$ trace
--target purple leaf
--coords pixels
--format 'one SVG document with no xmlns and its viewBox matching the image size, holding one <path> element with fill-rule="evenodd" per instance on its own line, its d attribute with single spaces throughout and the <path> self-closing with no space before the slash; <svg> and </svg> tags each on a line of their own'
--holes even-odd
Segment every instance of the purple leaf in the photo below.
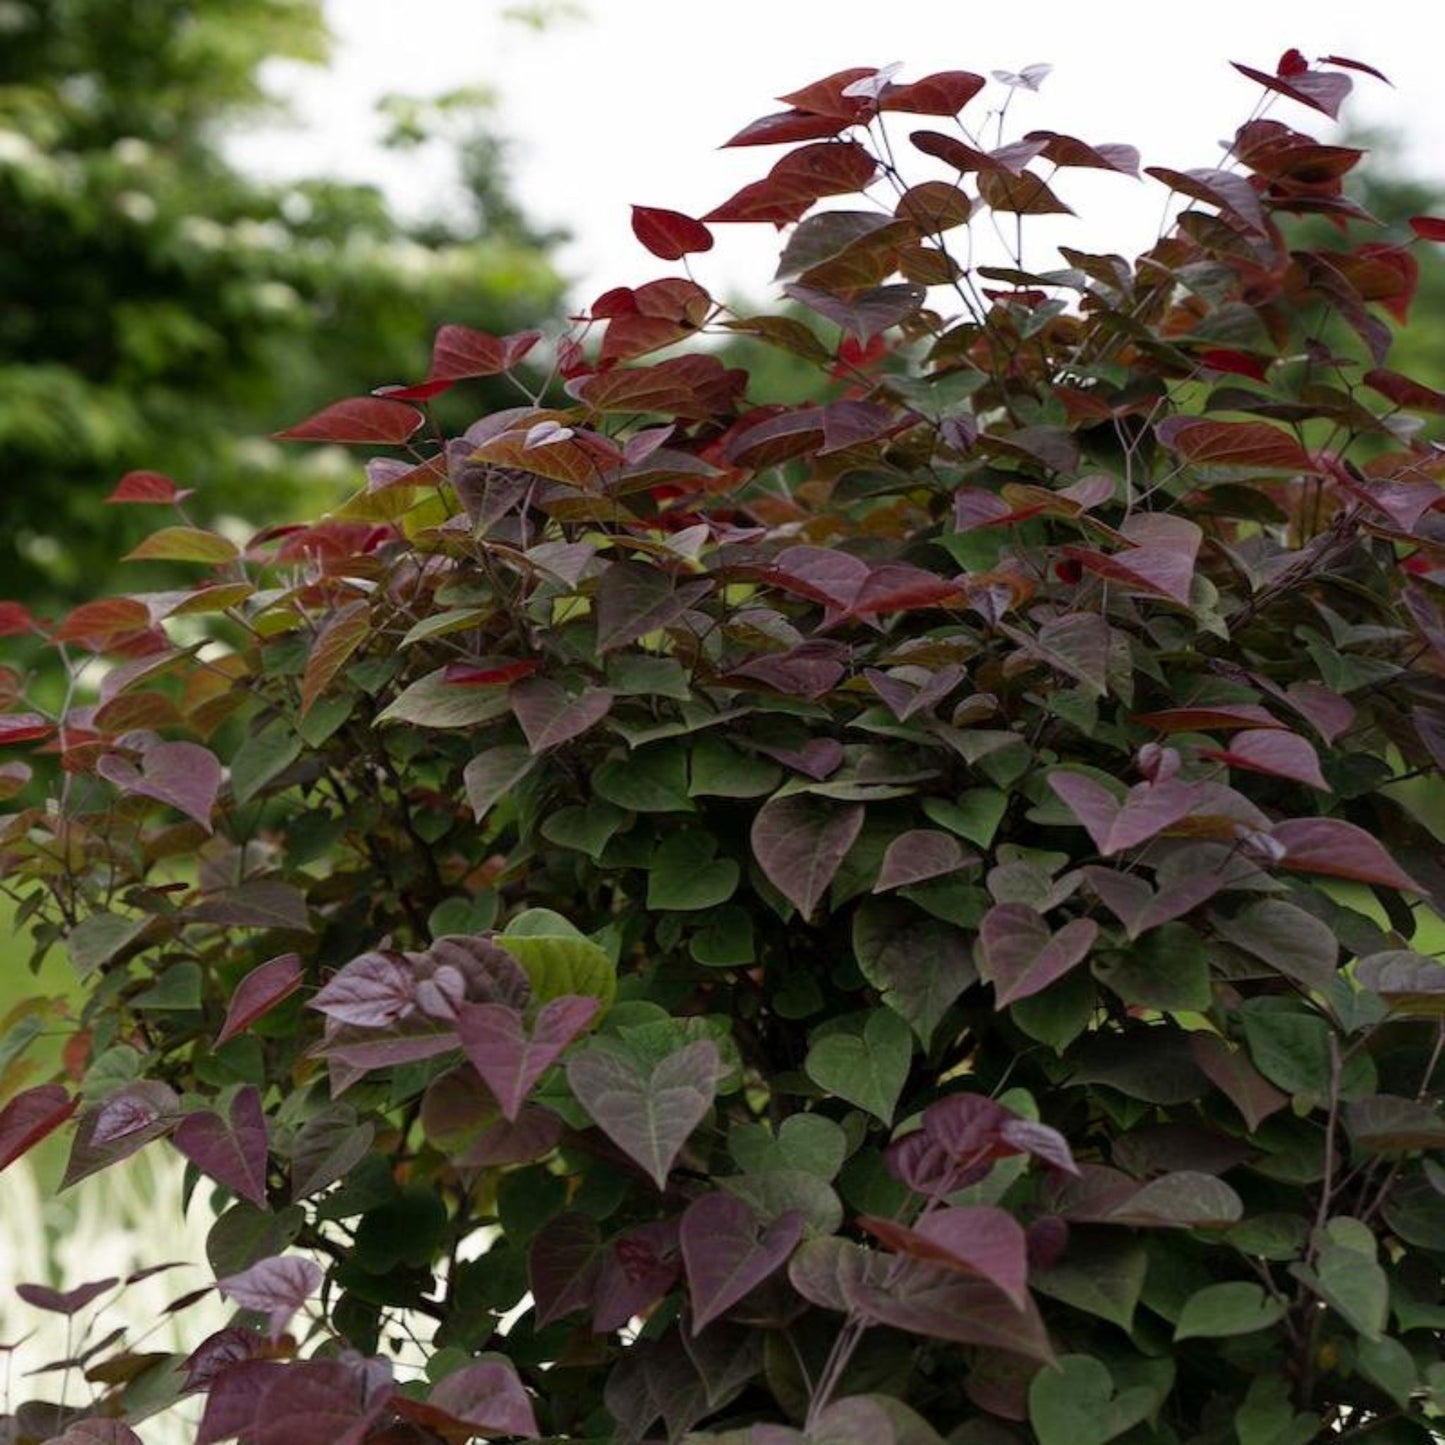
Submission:
<svg viewBox="0 0 1445 1445">
<path fill-rule="evenodd" d="M 1138 784 L 1128 791 L 1122 804 L 1105 786 L 1084 774 L 1057 770 L 1048 776 L 1049 786 L 1087 830 L 1103 856 L 1140 845 L 1188 816 L 1202 799 L 1199 785 L 1172 778 Z"/>
<path fill-rule="evenodd" d="M 74 1315 L 95 1299 L 120 1283 L 118 1277 L 110 1277 L 77 1286 L 68 1291 L 57 1291 L 46 1286 L 31 1284 L 18 1284 L 14 1290 L 20 1298 L 37 1309 L 69 1317 Z"/>
<path fill-rule="evenodd" d="M 228 1120 L 210 1111 L 195 1112 L 182 1120 L 171 1138 L 175 1147 L 207 1175 L 261 1208 L 267 1207 L 266 1176 L 269 1142 L 259 1091 L 255 1086 L 247 1085 L 238 1091 L 232 1102 Z"/>
<path fill-rule="evenodd" d="M 521 726 L 533 754 L 539 754 L 582 735 L 604 718 L 610 710 L 614 699 L 614 693 L 604 688 L 588 688 L 573 698 L 556 682 L 542 677 L 532 677 L 512 685 L 509 695 L 512 710 Z"/>
<path fill-rule="evenodd" d="M 815 781 L 823 781 L 839 768 L 845 759 L 842 745 L 833 738 L 815 738 L 810 740 L 800 749 L 774 748 L 759 745 L 757 750 L 794 771 L 801 773 Z"/>
<path fill-rule="evenodd" d="M 556 1147 L 562 1136 L 563 1126 L 561 1119 L 549 1110 L 528 1105 L 522 1108 L 515 1122 L 499 1119 L 476 1135 L 459 1154 L 454 1155 L 453 1162 L 460 1168 L 479 1168 L 537 1161 L 546 1156 Z"/>
<path fill-rule="evenodd" d="M 1057 1169 L 1077 1176 L 1079 1170 L 1066 1139 L 1060 1132 L 1039 1122 L 1014 1116 L 1004 1123 L 1000 1132 L 1001 1141 L 1011 1149 L 1025 1153 Z"/>
<path fill-rule="evenodd" d="M 609 1046 L 595 1044 L 571 1059 L 565 1068 L 571 1091 L 604 1133 L 652 1178 L 659 1190 L 665 1188 L 668 1172 L 693 1129 L 701 1122 L 711 1105 L 724 1070 L 716 1043 L 704 1038 L 662 1059 L 649 1071 L 645 1063 Z"/>
<path fill-rule="evenodd" d="M 389 1363 L 348 1354 L 339 1359 L 297 1361 L 245 1360 L 221 1371 L 208 1392 L 206 1407 L 196 1438 L 196 1445 L 211 1445 L 239 1435 L 249 1445 L 359 1445 L 393 1396 Z"/>
<path fill-rule="evenodd" d="M 257 879 L 224 891 L 187 910 L 186 919 L 240 928 L 279 929 L 301 932 L 309 932 L 311 925 L 305 896 L 297 888 L 277 880 Z"/>
<path fill-rule="evenodd" d="M 825 317 L 865 343 L 883 331 L 916 315 L 922 307 L 927 295 L 925 286 L 909 283 L 898 283 L 870 288 L 844 297 L 798 283 L 787 283 L 781 289 L 793 300 Z"/>
<path fill-rule="evenodd" d="M 72 1097 L 62 1085 L 51 1083 L 37 1086 L 20 1092 L 0 1109 L 0 1170 L 2 1170 L 71 1117 L 79 1106 L 79 1096 Z"/>
<path fill-rule="evenodd" d="M 913 1229 L 891 1221 L 862 1216 L 858 1222 L 893 1252 L 983 1277 L 1001 1289 L 1020 1310 L 1027 1306 L 1027 1243 L 1024 1229 L 1010 1213 L 991 1206 L 950 1207 L 926 1214 Z"/>
<path fill-rule="evenodd" d="M 801 1238 L 804 1218 L 796 1209 L 785 1212 L 764 1229 L 748 1204 L 730 1194 L 714 1193 L 695 1200 L 682 1217 L 680 1241 L 691 1293 L 692 1329 L 694 1336 L 784 1264 Z"/>
<path fill-rule="evenodd" d="M 979 937 L 980 967 L 984 977 L 995 986 L 996 1004 L 1000 1009 L 1037 994 L 1078 965 L 1087 956 L 1097 936 L 1097 925 L 1090 919 L 1073 919 L 1055 935 L 1042 915 L 1024 903 L 1006 903 L 993 906 L 981 921 Z"/>
<path fill-rule="evenodd" d="M 1271 728 L 1241 731 L 1235 734 L 1228 746 L 1222 749 L 1201 751 L 1201 756 L 1237 769 L 1255 771 L 1300 782 L 1323 791 L 1331 791 L 1323 775 L 1315 749 L 1304 737 L 1284 730 Z"/>
<path fill-rule="evenodd" d="M 1156 891 L 1139 875 L 1122 873 L 1109 868 L 1090 866 L 1084 870 L 1089 884 L 1100 899 L 1123 924 L 1130 939 L 1134 939 L 1151 929 L 1181 917 L 1210 899 L 1229 884 L 1229 877 L 1216 869 L 1186 876 L 1178 883 Z"/>
<path fill-rule="evenodd" d="M 605 1334 L 626 1326 L 632 1319 L 648 1310 L 671 1289 L 681 1270 L 678 1219 L 645 1222 L 613 1240 L 602 1256 L 596 1280 L 595 1298 L 591 1324 L 594 1333 Z"/>
<path fill-rule="evenodd" d="M 186 1387 L 188 1391 L 204 1391 L 209 1389 L 221 1372 L 232 1366 L 255 1357 L 262 1347 L 263 1339 L 256 1331 L 239 1326 L 227 1326 L 207 1337 L 184 1361 L 182 1367 L 186 1372 Z"/>
<path fill-rule="evenodd" d="M 175 1124 L 179 1100 L 173 1090 L 158 1081 L 141 1080 L 123 1086 L 99 1105 L 81 1115 L 62 1182 L 63 1188 L 128 1157 L 170 1129 Z"/>
<path fill-rule="evenodd" d="M 382 1028 L 406 1017 L 415 1010 L 416 977 L 401 956 L 394 953 L 367 952 L 350 961 L 306 1004 L 339 1022 L 367 1028 Z"/>
<path fill-rule="evenodd" d="M 266 1314 L 271 1337 L 278 1338 L 292 1317 L 315 1291 L 323 1280 L 323 1270 L 311 1260 L 297 1256 L 273 1256 L 261 1260 L 243 1272 L 218 1280 L 218 1286 L 225 1295 L 244 1308 Z"/>
<path fill-rule="evenodd" d="M 658 567 L 628 561 L 616 561 L 610 565 L 599 580 L 593 602 L 597 623 L 597 647 L 602 653 L 624 646 L 649 633 L 659 631 L 676 622 L 703 597 L 712 591 L 713 583 L 706 579 L 680 582 Z"/>
<path fill-rule="evenodd" d="M 914 829 L 906 832 L 893 839 L 885 853 L 873 891 L 879 893 L 954 872 L 961 868 L 975 856 L 966 853 L 952 834 L 932 829 Z"/>
<path fill-rule="evenodd" d="M 755 681 L 786 695 L 798 695 L 812 702 L 833 689 L 844 675 L 847 649 L 840 644 L 825 640 L 811 640 L 787 651 L 759 656 L 738 665 L 727 676 L 729 680 L 739 678 Z"/>
<path fill-rule="evenodd" d="M 498 1356 L 482 1358 L 446 1376 L 431 1391 L 427 1402 L 434 1408 L 445 1412 L 452 1422 L 469 1428 L 472 1434 L 493 1434 L 537 1438 L 539 1431 L 531 1403 L 510 1361 Z"/>
<path fill-rule="evenodd" d="M 818 798 L 802 794 L 768 800 L 755 818 L 751 832 L 752 849 L 767 879 L 807 918 L 813 913 L 862 828 L 865 810 L 862 805 L 839 806 Z"/>
<path fill-rule="evenodd" d="M 468 1058 L 491 1090 L 508 1121 L 515 1121 L 525 1100 L 538 1079 L 595 1017 L 600 1004 L 597 998 L 569 995 L 552 999 L 540 1011 L 529 1036 L 519 1012 L 499 1004 L 463 1005 L 456 1019 L 457 1032 Z"/>
<path fill-rule="evenodd" d="M 201 745 L 187 742 L 162 742 L 154 744 L 143 754 L 139 768 L 117 752 L 101 756 L 96 766 L 97 772 L 126 794 L 147 797 L 176 808 L 211 832 L 210 815 L 222 782 L 222 767 L 214 754 Z"/>
<path fill-rule="evenodd" d="M 537 1329 L 543 1329 L 561 1317 L 590 1306 L 602 1261 L 600 1228 L 591 1216 L 569 1211 L 550 1220 L 534 1236 L 528 1254 L 528 1281 L 535 1301 Z"/>
<path fill-rule="evenodd" d="M 1294 818 L 1275 824 L 1270 835 L 1271 841 L 1284 849 L 1280 861 L 1282 867 L 1422 894 L 1424 890 L 1397 865 L 1377 840 L 1360 827 L 1338 819 Z"/>
<path fill-rule="evenodd" d="M 62 1435 L 55 1437 L 54 1445 L 143 1445 L 141 1437 L 121 1420 L 98 1416 L 91 1416 L 71 1423 Z"/>
<path fill-rule="evenodd" d="M 300 959 L 296 953 L 287 953 L 270 960 L 249 972 L 237 986 L 229 1003 L 225 1020 L 214 1044 L 218 1047 L 245 1030 L 254 1022 L 300 989 L 301 979 Z"/>
</svg>

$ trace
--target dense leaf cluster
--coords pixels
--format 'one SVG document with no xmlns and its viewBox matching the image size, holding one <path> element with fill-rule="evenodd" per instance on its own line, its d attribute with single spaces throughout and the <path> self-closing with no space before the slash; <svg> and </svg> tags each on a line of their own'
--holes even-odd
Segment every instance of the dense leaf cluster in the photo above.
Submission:
<svg viewBox="0 0 1445 1445">
<path fill-rule="evenodd" d="M 201 1441 L 649 1440 L 1301 1444 L 1323 1433 L 1430 1442 L 1445 1404 L 1445 1168 L 1439 1080 L 1445 969 L 1421 939 L 1445 898 L 1434 776 L 1445 758 L 1445 459 L 1424 428 L 1445 397 L 1387 367 L 1391 322 L 1406 325 L 1417 266 L 1410 248 L 1376 243 L 1340 181 L 1360 157 L 1257 113 L 1220 167 L 1146 172 L 1184 202 L 1173 229 L 1138 260 L 1067 249 L 1057 270 L 964 264 L 970 228 L 1060 211 L 1076 167 L 1135 175 L 1137 152 L 1047 132 L 989 144 L 965 116 L 987 82 L 962 71 L 906 82 L 863 68 L 806 86 L 732 142 L 787 147 L 768 173 L 701 219 L 639 206 L 637 236 L 667 261 L 707 249 L 713 223 L 760 220 L 788 228 L 780 272 L 788 310 L 731 316 L 688 274 L 608 292 L 555 348 L 555 384 L 447 439 L 428 426 L 428 398 L 547 351 L 540 336 L 443 328 L 425 382 L 333 405 L 287 435 L 387 449 L 338 512 L 236 543 L 194 525 L 166 477 L 132 473 L 115 500 L 174 507 L 136 555 L 199 568 L 191 586 L 91 601 L 51 623 L 8 605 L 2 630 L 41 635 L 69 664 L 78 691 L 57 718 L 9 676 L 0 740 L 59 758 L 60 782 L 45 799 L 12 753 L 0 867 L 39 948 L 64 948 L 87 994 L 61 1078 L 29 1083 L 6 1043 L 0 1159 L 71 1128 L 67 1184 L 164 1138 L 216 1192 L 209 1264 L 238 1315 L 183 1365 L 116 1350 L 91 1406 L 21 1407 L 15 1436 L 84 1438 L 86 1412 L 132 1419 L 176 1391 L 205 1392 Z M 774 405 L 697 337 L 747 334 L 818 369 L 811 401 Z M 1334 113 L 1358 64 L 1288 56 L 1255 78 L 1275 101 Z M 1297 213 L 1338 221 L 1335 245 L 1290 249 Z M 423 1370 L 398 1384 L 397 1339 L 416 1339 Z M 87 1289 L 31 1300 L 69 1314 L 93 1302 Z"/>
</svg>

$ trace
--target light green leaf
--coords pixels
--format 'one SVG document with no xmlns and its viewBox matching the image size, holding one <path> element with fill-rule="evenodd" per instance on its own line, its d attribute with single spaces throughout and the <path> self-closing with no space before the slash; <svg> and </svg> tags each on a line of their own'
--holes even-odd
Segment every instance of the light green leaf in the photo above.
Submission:
<svg viewBox="0 0 1445 1445">
<path fill-rule="evenodd" d="M 1176 1327 L 1174 1338 L 1176 1342 L 1197 1337 L 1225 1337 L 1245 1334 L 1269 1327 L 1284 1317 L 1285 1307 L 1281 1301 L 1268 1296 L 1259 1284 L 1246 1281 L 1235 1281 L 1210 1286 L 1198 1291 L 1186 1301 Z"/>
</svg>

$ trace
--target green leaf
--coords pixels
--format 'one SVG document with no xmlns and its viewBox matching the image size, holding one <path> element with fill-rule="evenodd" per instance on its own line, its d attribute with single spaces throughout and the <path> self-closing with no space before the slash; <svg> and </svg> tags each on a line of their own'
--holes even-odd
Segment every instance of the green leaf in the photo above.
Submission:
<svg viewBox="0 0 1445 1445">
<path fill-rule="evenodd" d="M 1265 1007 L 1247 1007 L 1243 1012 L 1244 1035 L 1252 1060 L 1261 1074 L 1273 1084 L 1291 1094 L 1310 1093 L 1327 1098 L 1331 1087 L 1331 1041 L 1334 1033 L 1328 1021 L 1316 1014 Z M 1356 1052 L 1343 1059 L 1340 1080 L 1340 1095 L 1350 1099 L 1374 1090 L 1374 1067 L 1367 1054 Z"/>
<path fill-rule="evenodd" d="M 1215 915 L 1211 920 L 1219 935 L 1237 947 L 1264 961 L 1292 980 L 1312 989 L 1326 989 L 1333 980 L 1338 966 L 1339 945 L 1331 929 L 1324 923 L 1295 905 L 1284 900 L 1271 898 L 1255 901 L 1230 920 Z"/>
<path fill-rule="evenodd" d="M 810 1234 L 819 1237 L 834 1236 L 843 1224 L 844 1211 L 837 1194 L 827 1181 L 816 1173 L 801 1168 L 785 1167 L 728 1177 L 719 1181 L 724 1189 L 749 1204 L 766 1225 L 791 1211 L 801 1214 Z"/>
<path fill-rule="evenodd" d="M 183 960 L 172 965 L 159 975 L 155 983 L 132 1000 L 132 1006 L 137 1009 L 163 1011 L 199 1009 L 202 1003 L 202 975 L 200 965 L 191 960 Z"/>
<path fill-rule="evenodd" d="M 783 1169 L 799 1169 L 829 1182 L 836 1177 L 848 1153 L 847 1138 L 841 1126 L 824 1115 L 802 1113 L 792 1115 L 783 1121 L 775 1136 L 766 1124 L 735 1125 L 728 1134 L 728 1151 L 741 1169 L 748 1173 L 760 1173 Z"/>
<path fill-rule="evenodd" d="M 1209 957 L 1205 942 L 1192 928 L 1180 923 L 1169 923 L 1153 930 L 1124 949 L 1102 953 L 1093 963 L 1093 973 L 1126 1004 L 1168 1012 L 1205 1012 L 1212 1003 Z"/>
<path fill-rule="evenodd" d="M 615 693 L 625 696 L 665 697 L 685 702 L 693 695 L 686 671 L 676 658 L 650 656 L 639 653 L 622 653 L 609 658 L 606 671 L 609 688 Z"/>
<path fill-rule="evenodd" d="M 834 1031 L 814 1040 L 804 1063 L 808 1076 L 820 1087 L 890 1124 L 910 1067 L 912 1044 L 908 1026 L 892 1012 L 873 1012 L 859 1032 Z"/>
<path fill-rule="evenodd" d="M 1144 1287 L 1149 1260 L 1143 1242 L 1115 1229 L 1075 1228 L 1068 1251 L 1054 1265 L 1030 1271 L 1030 1284 L 1041 1293 L 1119 1326 L 1127 1331 L 1132 1329 L 1134 1314 Z"/>
<path fill-rule="evenodd" d="M 1257 1375 L 1251 1384 L 1244 1402 L 1235 1414 L 1234 1424 L 1240 1445 L 1306 1445 L 1315 1438 L 1320 1426 L 1316 1417 L 1294 1412 L 1289 1381 L 1280 1373 L 1269 1372 Z"/>
<path fill-rule="evenodd" d="M 188 526 L 169 526 L 152 533 L 128 553 L 123 560 L 146 560 L 189 561 L 214 564 L 221 564 L 235 560 L 239 554 L 236 545 L 227 538 L 215 532 Z"/>
<path fill-rule="evenodd" d="M 281 718 L 243 740 L 233 755 L 230 764 L 232 794 L 237 803 L 243 804 L 249 801 L 264 787 L 293 763 L 304 749 L 304 740 L 288 718 Z"/>
<path fill-rule="evenodd" d="M 1012 1005 L 1008 1016 L 1028 1036 L 1051 1047 L 1060 1054 L 1086 1030 L 1098 1003 L 1097 987 L 1091 972 L 1078 969 L 1042 992 Z"/>
<path fill-rule="evenodd" d="M 1236 1281 L 1209 1286 L 1196 1292 L 1186 1301 L 1176 1326 L 1174 1337 L 1176 1342 L 1196 1337 L 1227 1337 L 1245 1334 L 1269 1327 L 1281 1320 L 1286 1312 L 1284 1303 L 1267 1295 L 1261 1285 L 1246 1281 Z"/>
<path fill-rule="evenodd" d="M 442 729 L 470 727 L 509 714 L 510 706 L 506 689 L 460 686 L 447 681 L 447 667 L 443 666 L 410 684 L 377 716 L 376 723 L 402 722 Z"/>
<path fill-rule="evenodd" d="M 515 958 L 527 974 L 536 1000 L 541 1003 L 573 994 L 600 999 L 604 1010 L 614 1001 L 617 987 L 617 969 L 605 950 L 581 934 L 559 915 L 543 909 L 532 909 L 518 916 L 495 941 Z"/>
<path fill-rule="evenodd" d="M 690 792 L 692 796 L 718 796 L 744 798 L 764 796 L 775 789 L 782 775 L 782 768 L 775 763 L 747 755 L 715 737 L 705 736 L 698 740 L 692 751 Z"/>
<path fill-rule="evenodd" d="M 883 1002 L 910 1025 L 926 1049 L 942 1016 L 977 976 L 966 934 L 938 920 L 920 915 L 911 908 L 877 900 L 866 900 L 854 914 L 853 947 L 858 966 L 868 982 L 881 992 Z"/>
<path fill-rule="evenodd" d="M 727 902 L 735 891 L 740 878 L 740 868 L 733 859 L 715 859 L 716 839 L 696 829 L 666 835 L 660 841 L 649 868 L 647 902 L 648 909 L 668 911 L 693 911 L 711 908 Z"/>
<path fill-rule="evenodd" d="M 982 848 L 990 846 L 1007 809 L 1009 798 L 1007 793 L 996 789 L 974 789 L 963 792 L 955 801 L 932 798 L 924 800 L 923 809 L 928 818 Z"/>
<path fill-rule="evenodd" d="M 1078 1354 L 1059 1357 L 1057 1369 L 1042 1368 L 1033 1378 L 1028 1395 L 1029 1419 L 1042 1445 L 1103 1445 L 1148 1417 L 1158 1403 L 1155 1390 L 1141 1385 L 1116 1393 L 1114 1381 L 1105 1363 L 1092 1357 Z"/>
<path fill-rule="evenodd" d="M 149 917 L 134 919 L 104 911 L 89 915 L 66 935 L 65 948 L 78 975 L 82 980 L 98 968 L 112 960 L 143 934 L 152 921 Z"/>
<path fill-rule="evenodd" d="M 1319 1250 L 1313 1270 L 1303 1264 L 1292 1264 L 1290 1272 L 1329 1305 L 1366 1339 L 1377 1340 L 1382 1336 L 1388 1316 L 1389 1283 L 1384 1271 L 1374 1258 L 1351 1247 L 1330 1243 Z"/>
<path fill-rule="evenodd" d="M 1419 1380 L 1416 1364 L 1411 1354 L 1399 1340 L 1385 1335 L 1378 1340 L 1362 1339 L 1357 1342 L 1355 1356 L 1358 1368 L 1388 1394 L 1402 1410 L 1409 1410 L 1411 1398 Z"/>
<path fill-rule="evenodd" d="M 468 802 L 478 822 L 535 767 L 539 760 L 529 747 L 518 744 L 508 744 L 495 747 L 471 759 L 463 770 L 463 782 Z"/>
<path fill-rule="evenodd" d="M 543 837 L 559 846 L 583 852 L 595 862 L 599 861 L 607 844 L 628 819 L 629 813 L 602 799 L 594 798 L 585 807 L 572 805 L 547 816 L 540 825 Z"/>
<path fill-rule="evenodd" d="M 691 934 L 689 941 L 690 951 L 695 961 L 708 967 L 737 967 L 752 963 L 756 957 L 752 916 L 747 908 L 737 905 L 727 905 L 703 916 L 702 927 Z"/>
<path fill-rule="evenodd" d="M 661 744 L 637 749 L 626 759 L 609 759 L 599 767 L 593 778 L 593 788 L 596 795 L 627 811 L 646 813 L 693 812 L 695 807 L 688 792 L 687 753 L 676 744 Z"/>
</svg>

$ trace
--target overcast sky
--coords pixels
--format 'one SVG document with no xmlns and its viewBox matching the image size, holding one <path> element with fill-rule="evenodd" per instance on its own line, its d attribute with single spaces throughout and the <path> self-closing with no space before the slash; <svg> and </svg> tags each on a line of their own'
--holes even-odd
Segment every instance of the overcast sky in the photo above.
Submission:
<svg viewBox="0 0 1445 1445">
<path fill-rule="evenodd" d="M 338 43 L 330 72 L 277 67 L 273 87 L 293 99 L 299 127 L 247 137 L 235 150 L 242 163 L 275 176 L 326 173 L 376 181 L 411 211 L 446 205 L 447 170 L 379 150 L 373 102 L 389 90 L 422 95 L 474 84 L 496 89 L 499 127 L 514 139 L 514 186 L 532 216 L 571 229 L 576 239 L 559 257 L 580 304 L 612 285 L 638 283 L 668 271 L 632 240 L 628 204 L 636 202 L 700 214 L 761 173 L 778 151 L 716 149 L 746 122 L 779 108 L 772 98 L 845 66 L 903 64 L 902 81 L 939 69 L 1014 70 L 1039 62 L 1055 67 L 1038 94 L 1019 94 L 1008 115 L 1008 130 L 1059 129 L 1091 142 L 1128 141 L 1143 149 L 1145 163 L 1183 168 L 1213 164 L 1259 92 L 1227 64 L 1234 59 L 1271 71 L 1284 48 L 1358 58 L 1387 73 L 1394 89 L 1361 75 L 1344 114 L 1358 124 L 1390 127 L 1409 140 L 1411 169 L 1445 182 L 1445 106 L 1440 105 L 1437 52 L 1418 24 L 1380 25 L 1384 7 L 1345 0 L 1175 0 L 1169 4 L 1121 0 L 1014 0 L 990 4 L 939 0 L 579 0 L 586 16 L 536 32 L 503 18 L 507 0 L 328 0 L 326 11 Z M 1048 265 L 1056 242 L 1132 253 L 1149 244 L 1158 226 L 1162 193 L 1154 184 L 1074 173 L 1059 187 L 1084 221 L 1030 220 L 1034 265 Z M 715 251 L 695 261 L 698 278 L 719 293 L 763 294 L 779 248 L 769 226 L 724 226 Z M 1327 118 L 1284 100 L 1270 114 L 1314 135 L 1331 134 Z M 980 95 L 964 115 L 978 122 L 991 102 Z"/>
</svg>

